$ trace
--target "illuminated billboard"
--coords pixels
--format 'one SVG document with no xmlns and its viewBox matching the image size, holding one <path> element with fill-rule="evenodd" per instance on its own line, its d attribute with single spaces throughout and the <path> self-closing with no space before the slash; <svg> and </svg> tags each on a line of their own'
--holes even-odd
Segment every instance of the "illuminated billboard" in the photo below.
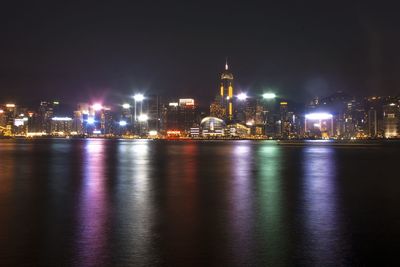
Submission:
<svg viewBox="0 0 400 267">
<path fill-rule="evenodd" d="M 194 106 L 195 102 L 194 104 L 194 99 L 179 99 L 179 106 Z"/>
</svg>

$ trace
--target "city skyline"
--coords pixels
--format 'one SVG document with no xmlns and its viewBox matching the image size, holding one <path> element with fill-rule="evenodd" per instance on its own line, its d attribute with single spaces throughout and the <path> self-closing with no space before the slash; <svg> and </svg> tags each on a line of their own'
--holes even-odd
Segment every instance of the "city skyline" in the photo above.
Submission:
<svg viewBox="0 0 400 267">
<path fill-rule="evenodd" d="M 176 96 L 172 98 L 163 98 L 158 95 L 139 92 L 124 98 L 122 102 L 116 103 L 109 100 L 98 98 L 75 103 L 75 107 L 63 106 L 59 100 L 41 101 L 39 107 L 29 107 L 14 103 L 0 104 L 0 137 L 40 137 L 44 136 L 67 137 L 79 137 L 170 138 L 212 138 L 239 139 L 243 138 L 258 139 L 355 139 L 399 138 L 400 97 L 376 96 L 353 97 L 343 92 L 339 92 L 323 97 L 315 97 L 302 104 L 283 97 L 281 93 L 270 88 L 261 94 L 253 94 L 249 91 L 236 91 L 236 74 L 231 73 L 227 59 L 220 75 L 219 89 L 215 91 L 215 99 L 209 101 L 208 109 L 201 108 L 197 98 Z"/>
</svg>

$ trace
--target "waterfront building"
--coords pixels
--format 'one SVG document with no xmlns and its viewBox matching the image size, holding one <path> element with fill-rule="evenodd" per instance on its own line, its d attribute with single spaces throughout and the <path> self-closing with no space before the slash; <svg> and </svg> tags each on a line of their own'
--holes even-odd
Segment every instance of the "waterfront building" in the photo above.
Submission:
<svg viewBox="0 0 400 267">
<path fill-rule="evenodd" d="M 247 97 L 246 99 L 242 101 L 244 103 L 244 107 L 243 114 L 244 112 L 244 117 L 242 120 L 238 120 L 238 122 L 243 123 L 244 123 L 251 128 L 254 128 L 256 123 L 256 115 L 257 101 L 255 98 Z"/>
<path fill-rule="evenodd" d="M 368 112 L 368 137 L 373 138 L 377 137 L 378 133 L 378 126 L 377 117 L 377 113 L 375 109 L 371 108 Z"/>
<path fill-rule="evenodd" d="M 117 130 L 113 133 L 120 135 L 128 134 L 133 132 L 134 119 L 133 116 L 133 106 L 128 103 L 126 103 L 121 106 L 120 114 L 119 119 L 118 125 L 119 124 L 118 130 Z"/>
<path fill-rule="evenodd" d="M 22 113 L 15 117 L 14 120 L 13 125 L 13 129 L 12 134 L 15 136 L 26 136 L 26 135 L 28 131 L 28 117 L 27 117 Z"/>
<path fill-rule="evenodd" d="M 327 138 L 331 138 L 334 136 L 333 121 L 333 115 L 328 113 L 318 112 L 313 112 L 315 113 L 310 113 L 305 115 L 305 133 L 306 137 L 313 138 L 321 138 L 325 139 Z"/>
<path fill-rule="evenodd" d="M 225 135 L 225 130 L 226 126 L 225 122 L 221 119 L 214 117 L 207 117 L 202 119 L 200 124 L 202 136 L 205 137 L 221 137 Z"/>
<path fill-rule="evenodd" d="M 154 131 L 159 132 L 161 128 L 161 105 L 160 101 L 161 101 L 160 97 L 157 95 L 151 95 L 147 97 L 146 98 L 147 109 L 148 119 L 148 124 L 149 132 Z"/>
<path fill-rule="evenodd" d="M 282 138 L 286 139 L 289 137 L 290 131 L 290 124 L 288 116 L 288 102 L 286 101 L 281 101 L 279 108 L 280 112 L 279 116 L 280 116 L 279 122 L 280 120 L 279 136 Z"/>
<path fill-rule="evenodd" d="M 105 107 L 103 113 L 104 126 L 102 126 L 103 131 L 105 135 L 110 136 L 111 136 L 114 134 L 115 130 L 115 125 L 113 113 L 110 107 Z"/>
<path fill-rule="evenodd" d="M 83 126 L 83 115 L 81 111 L 79 110 L 75 110 L 74 113 L 72 124 L 72 131 L 76 133 L 77 134 L 82 134 L 84 133 Z"/>
<path fill-rule="evenodd" d="M 0 133 L 2 133 L 4 128 L 5 128 L 6 124 L 6 120 L 5 111 L 3 108 L 3 107 L 0 106 Z"/>
<path fill-rule="evenodd" d="M 71 117 L 53 117 L 51 120 L 51 134 L 55 136 L 61 136 L 68 135 L 72 132 L 73 120 Z"/>
<path fill-rule="evenodd" d="M 199 137 L 200 135 L 200 127 L 192 127 L 194 128 L 190 128 L 190 137 Z"/>
<path fill-rule="evenodd" d="M 186 133 L 190 133 L 190 129 L 194 127 L 199 127 L 199 114 L 197 105 L 195 104 L 195 100 L 190 98 L 185 98 L 187 99 L 179 99 L 179 116 L 178 120 L 179 128 L 180 129 Z"/>
<path fill-rule="evenodd" d="M 179 103 L 177 102 L 169 102 L 168 105 L 164 106 L 163 122 L 164 130 L 165 132 L 173 130 L 179 130 Z"/>
<path fill-rule="evenodd" d="M 246 138 L 250 136 L 251 132 L 251 128 L 248 127 L 240 123 L 236 123 L 232 124 L 228 124 L 226 128 L 228 132 L 229 130 L 229 136 L 233 137 L 242 138 Z"/>
<path fill-rule="evenodd" d="M 191 135 L 191 128 L 198 128 L 200 119 L 199 111 L 194 99 L 190 98 L 183 98 L 175 102 L 170 102 L 165 108 L 164 122 L 165 128 L 164 130 L 168 131 L 179 130 L 182 135 Z"/>
<path fill-rule="evenodd" d="M 399 137 L 399 104 L 393 102 L 383 106 L 383 115 L 384 121 L 383 119 L 384 127 L 384 137 L 387 138 L 394 138 Z"/>
<path fill-rule="evenodd" d="M 48 134 L 52 133 L 51 132 L 51 119 L 58 110 L 59 106 L 59 102 L 57 101 L 49 102 L 51 101 L 41 101 L 40 104 L 38 113 L 40 124 L 40 132 L 44 132 Z"/>
<path fill-rule="evenodd" d="M 8 103 L 3 106 L 0 110 L 0 124 L 1 130 L 3 135 L 7 136 L 11 136 L 13 134 L 14 130 L 14 119 L 16 118 L 17 112 L 17 108 L 16 104 L 12 103 Z"/>
<path fill-rule="evenodd" d="M 30 133 L 40 133 L 41 131 L 41 129 L 39 117 L 37 112 L 30 111 L 26 113 L 28 114 L 27 119 L 28 117 L 27 126 L 27 132 Z"/>
</svg>

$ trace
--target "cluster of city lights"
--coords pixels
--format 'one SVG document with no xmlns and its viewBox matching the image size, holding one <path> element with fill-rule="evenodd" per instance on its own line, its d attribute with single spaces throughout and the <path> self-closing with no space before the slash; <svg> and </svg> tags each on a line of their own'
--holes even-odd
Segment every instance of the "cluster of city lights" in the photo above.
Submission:
<svg viewBox="0 0 400 267">
<path fill-rule="evenodd" d="M 144 122 L 148 121 L 149 118 L 147 114 L 143 114 L 140 110 L 140 114 L 136 117 L 136 107 L 137 103 L 141 103 L 145 98 L 144 94 L 138 93 L 133 96 L 134 101 L 135 117 L 135 121 Z M 96 103 L 91 106 L 93 110 L 97 112 L 104 109 L 103 105 L 99 103 Z M 87 118 L 86 123 L 92 125 L 96 122 L 94 117 L 92 116 L 91 116 Z M 122 120 L 118 123 L 120 127 L 125 127 L 128 125 L 128 121 Z M 132 105 L 128 103 L 125 103 L 121 105 L 123 109 L 131 109 Z M 61 121 L 66 119 L 64 118 L 55 118 L 55 120 L 59 120 Z"/>
</svg>

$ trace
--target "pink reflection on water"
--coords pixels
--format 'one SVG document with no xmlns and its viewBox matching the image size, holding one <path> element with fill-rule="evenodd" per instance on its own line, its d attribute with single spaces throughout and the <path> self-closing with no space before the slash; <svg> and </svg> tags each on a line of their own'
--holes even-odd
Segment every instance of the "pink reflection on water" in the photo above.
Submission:
<svg viewBox="0 0 400 267">
<path fill-rule="evenodd" d="M 87 266 L 96 266 L 103 262 L 106 255 L 106 249 L 108 226 L 108 214 L 109 210 L 107 198 L 106 185 L 106 180 L 105 167 L 106 163 L 105 150 L 106 140 L 86 140 L 83 158 L 83 176 L 81 190 L 79 198 L 78 231 L 77 245 L 78 251 L 78 265 Z"/>
<path fill-rule="evenodd" d="M 250 260 L 254 244 L 251 243 L 253 239 L 252 235 L 253 219 L 253 205 L 252 176 L 253 160 L 252 162 L 251 147 L 251 142 L 244 141 L 234 146 L 231 152 L 231 165 L 233 170 L 231 180 L 232 178 L 231 207 L 231 217 L 230 219 L 232 230 L 231 238 L 233 239 L 233 255 L 237 255 L 238 258 L 234 260 L 240 265 L 246 264 L 246 262 Z"/>
</svg>

